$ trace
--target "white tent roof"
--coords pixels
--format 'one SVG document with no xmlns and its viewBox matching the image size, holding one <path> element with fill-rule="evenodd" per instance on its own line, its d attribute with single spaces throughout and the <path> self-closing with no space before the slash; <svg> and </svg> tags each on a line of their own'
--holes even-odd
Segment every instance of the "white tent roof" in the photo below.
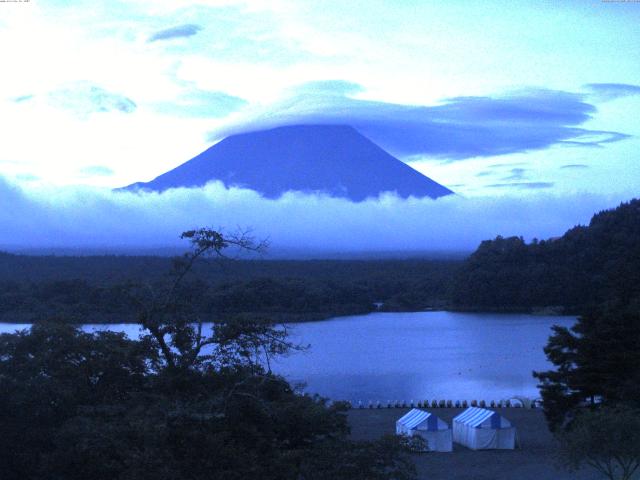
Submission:
<svg viewBox="0 0 640 480">
<path fill-rule="evenodd" d="M 470 407 L 453 419 L 454 422 L 476 428 L 507 428 L 511 427 L 511 423 L 497 412 L 477 407 Z"/>
<path fill-rule="evenodd" d="M 418 409 L 413 409 L 396 421 L 408 430 L 436 431 L 449 429 L 448 425 L 441 419 L 429 412 Z"/>
</svg>

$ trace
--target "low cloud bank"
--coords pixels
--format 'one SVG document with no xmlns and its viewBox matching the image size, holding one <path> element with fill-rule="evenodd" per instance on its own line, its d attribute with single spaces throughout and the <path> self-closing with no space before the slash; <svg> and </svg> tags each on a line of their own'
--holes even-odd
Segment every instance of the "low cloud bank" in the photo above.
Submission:
<svg viewBox="0 0 640 480">
<path fill-rule="evenodd" d="M 269 238 L 273 249 L 319 250 L 347 252 L 457 250 L 473 250 L 481 240 L 498 236 L 521 235 L 527 239 L 558 236 L 576 224 L 585 224 L 596 211 L 612 207 L 629 198 L 583 194 L 556 196 L 547 193 L 531 194 L 525 197 L 504 196 L 475 198 L 452 196 L 436 199 L 401 199 L 391 194 L 359 203 L 318 195 L 288 193 L 276 200 L 264 199 L 251 190 L 227 189 L 220 183 L 212 183 L 201 189 L 177 189 L 159 193 L 116 192 L 87 188 L 53 188 L 23 189 L 0 179 L 0 243 L 5 249 L 56 248 L 101 248 L 105 249 L 175 247 L 185 246 L 178 238 L 181 232 L 194 227 L 207 226 L 232 231 L 239 227 L 250 227 L 257 238 Z"/>
</svg>

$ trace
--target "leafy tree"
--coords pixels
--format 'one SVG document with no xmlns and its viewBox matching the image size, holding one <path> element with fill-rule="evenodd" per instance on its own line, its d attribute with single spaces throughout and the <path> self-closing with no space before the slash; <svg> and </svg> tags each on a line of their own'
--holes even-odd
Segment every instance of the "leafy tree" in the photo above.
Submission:
<svg viewBox="0 0 640 480">
<path fill-rule="evenodd" d="M 2 478 L 33 478 L 57 444 L 56 432 L 84 406 L 92 405 L 126 403 L 144 384 L 148 361 L 155 356 L 144 342 L 137 342 L 126 339 L 123 334 L 109 332 L 85 333 L 69 325 L 59 324 L 35 324 L 29 331 L 0 335 L 0 423 L 2 430 L 0 437 L 0 463 L 3 467 Z"/>
<path fill-rule="evenodd" d="M 145 288 L 131 288 L 131 296 L 139 306 L 142 325 L 146 332 L 136 341 L 114 333 L 86 333 L 71 325 L 50 323 L 34 325 L 30 331 L 0 335 L 0 426 L 0 461 L 3 478 L 14 479 L 172 480 L 180 477 L 192 480 L 261 478 L 267 480 L 328 478 L 405 479 L 415 478 L 415 467 L 407 455 L 403 439 L 383 439 L 375 443 L 349 441 L 345 405 L 299 394 L 282 378 L 270 371 L 268 359 L 297 347 L 288 342 L 285 331 L 265 320 L 243 317 L 216 322 L 212 331 L 205 331 L 202 320 L 189 301 L 199 294 L 198 283 L 189 283 L 187 277 L 198 260 L 209 253 L 219 257 L 227 247 L 255 248 L 245 237 L 230 239 L 206 228 L 182 234 L 192 242 L 192 251 L 177 261 L 169 283 Z"/>
<path fill-rule="evenodd" d="M 561 445 L 560 457 L 564 465 L 571 470 L 576 470 L 585 464 L 594 468 L 611 480 L 630 480 L 640 466 L 640 411 L 626 407 L 610 408 L 606 407 L 595 411 L 588 410 L 581 412 L 571 424 L 569 429 L 558 436 Z"/>
<path fill-rule="evenodd" d="M 147 285 L 146 292 L 139 289 L 130 294 L 139 307 L 138 321 L 147 332 L 145 338 L 157 348 L 161 355 L 164 367 L 171 371 L 179 371 L 196 367 L 213 358 L 211 355 L 200 356 L 203 349 L 217 343 L 216 335 L 207 335 L 203 330 L 203 322 L 192 306 L 193 296 L 199 293 L 198 288 L 194 293 L 192 284 L 185 287 L 185 280 L 198 260 L 209 255 L 223 259 L 225 250 L 231 248 L 241 251 L 261 252 L 267 245 L 263 243 L 258 243 L 244 232 L 234 235 L 226 236 L 219 232 L 208 228 L 203 228 L 183 232 L 180 238 L 189 240 L 192 248 L 182 256 L 174 259 L 170 282 L 156 290 Z"/>
<path fill-rule="evenodd" d="M 616 309 L 608 308 L 598 309 L 580 318 L 571 329 L 556 326 L 545 349 L 548 359 L 556 366 L 555 370 L 533 373 L 539 379 L 545 414 L 551 430 L 555 430 L 568 424 L 578 411 L 585 406 L 595 407 L 601 404 L 628 404 L 640 407 L 640 320 L 640 313 L 632 307 L 621 307 Z"/>
</svg>

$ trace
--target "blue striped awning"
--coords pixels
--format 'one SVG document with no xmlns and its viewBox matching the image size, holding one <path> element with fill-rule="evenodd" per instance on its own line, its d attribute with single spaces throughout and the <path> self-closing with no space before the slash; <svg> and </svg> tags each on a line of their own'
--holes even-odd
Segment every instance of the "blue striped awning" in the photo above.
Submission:
<svg viewBox="0 0 640 480">
<path fill-rule="evenodd" d="M 409 430 L 415 429 L 420 427 L 420 430 L 437 431 L 438 429 L 438 417 L 429 412 L 418 409 L 412 409 L 397 421 Z"/>
<path fill-rule="evenodd" d="M 491 422 L 491 428 L 500 428 L 508 425 L 502 425 L 502 423 L 508 424 L 509 422 L 502 418 L 497 412 L 477 407 L 470 407 L 453 419 L 453 421 L 459 423 L 470 426 L 475 428 L 481 425 L 490 418 Z"/>
</svg>

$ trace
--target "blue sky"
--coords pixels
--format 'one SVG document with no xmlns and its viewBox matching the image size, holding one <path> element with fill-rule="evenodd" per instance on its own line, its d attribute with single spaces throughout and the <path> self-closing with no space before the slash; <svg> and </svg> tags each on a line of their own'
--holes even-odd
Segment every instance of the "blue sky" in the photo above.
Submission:
<svg viewBox="0 0 640 480">
<path fill-rule="evenodd" d="M 228 134 L 290 123 L 348 123 L 418 170 L 468 198 L 545 196 L 570 199 L 586 194 L 616 202 L 636 195 L 640 185 L 640 48 L 640 3 L 595 0 L 535 1 L 506 0 L 460 1 L 303 0 L 95 1 L 32 0 L 27 3 L 0 3 L 0 136 L 0 176 L 16 189 L 95 187 L 110 188 L 148 180 L 180 164 Z"/>
<path fill-rule="evenodd" d="M 469 196 L 542 187 L 560 191 L 630 191 L 638 187 L 640 123 L 634 121 L 640 102 L 640 51 L 632 46 L 640 44 L 640 4 L 592 0 L 559 2 L 549 1 L 323 1 L 111 1 L 48 1 L 0 5 L 0 56 L 3 66 L 0 119 L 4 138 L 0 145 L 0 173 L 19 181 L 116 186 L 153 177 L 187 160 L 228 132 L 294 122 L 351 123 L 412 166 Z"/>
</svg>

